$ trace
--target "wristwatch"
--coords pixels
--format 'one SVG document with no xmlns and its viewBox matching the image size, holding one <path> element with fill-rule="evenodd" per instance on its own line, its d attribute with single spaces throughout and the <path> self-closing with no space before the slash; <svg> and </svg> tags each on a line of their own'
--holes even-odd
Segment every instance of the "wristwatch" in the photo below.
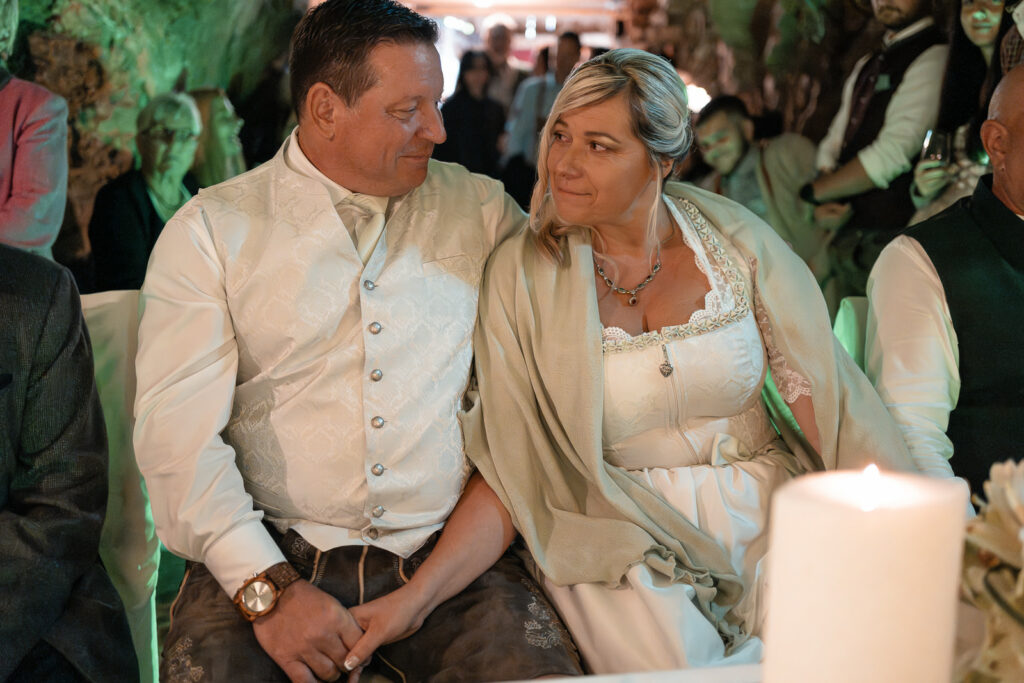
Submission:
<svg viewBox="0 0 1024 683">
<path fill-rule="evenodd" d="M 298 572 L 287 562 L 282 562 L 274 565 L 246 580 L 236 593 L 233 601 L 245 619 L 251 622 L 257 618 L 268 614 L 275 606 L 282 592 L 291 584 L 301 578 Z"/>
<path fill-rule="evenodd" d="M 814 189 L 812 183 L 808 182 L 803 185 L 799 190 L 799 196 L 802 200 L 815 206 L 820 206 L 823 202 L 819 201 L 814 195 Z"/>
</svg>

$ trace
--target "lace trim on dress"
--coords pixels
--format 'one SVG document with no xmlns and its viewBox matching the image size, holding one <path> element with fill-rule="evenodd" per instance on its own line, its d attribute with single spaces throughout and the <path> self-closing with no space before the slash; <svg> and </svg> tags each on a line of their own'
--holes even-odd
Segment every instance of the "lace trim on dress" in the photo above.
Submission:
<svg viewBox="0 0 1024 683">
<path fill-rule="evenodd" d="M 697 265 L 708 278 L 711 289 L 705 297 L 705 309 L 694 312 L 687 323 L 665 327 L 660 331 L 647 332 L 634 337 L 620 328 L 612 327 L 604 329 L 602 348 L 605 353 L 617 353 L 637 350 L 707 333 L 743 319 L 750 312 L 750 305 L 744 281 L 738 269 L 732 262 L 703 214 L 694 204 L 685 199 L 675 200 L 685 213 L 680 217 L 671 198 L 667 204 L 679 220 L 684 239 L 697 256 Z M 683 226 L 684 222 L 691 226 L 699 239 L 698 243 Z"/>
<path fill-rule="evenodd" d="M 767 313 L 755 284 L 754 289 L 754 298 L 755 318 L 766 347 L 772 379 L 784 401 L 788 404 L 792 404 L 802 396 L 811 396 L 811 386 L 809 381 L 801 374 L 790 367 L 780 349 L 776 346 L 772 329 Z M 751 273 L 752 281 L 756 283 L 756 262 L 751 262 Z"/>
</svg>

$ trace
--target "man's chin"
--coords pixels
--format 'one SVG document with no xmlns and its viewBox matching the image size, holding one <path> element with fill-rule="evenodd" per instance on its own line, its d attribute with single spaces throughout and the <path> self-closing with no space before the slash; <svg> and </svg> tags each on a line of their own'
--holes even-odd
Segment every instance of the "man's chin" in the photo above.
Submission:
<svg viewBox="0 0 1024 683">
<path fill-rule="evenodd" d="M 898 32 L 906 28 L 918 20 L 921 16 L 908 16 L 897 10 L 887 10 L 876 15 L 877 20 L 890 31 Z"/>
</svg>

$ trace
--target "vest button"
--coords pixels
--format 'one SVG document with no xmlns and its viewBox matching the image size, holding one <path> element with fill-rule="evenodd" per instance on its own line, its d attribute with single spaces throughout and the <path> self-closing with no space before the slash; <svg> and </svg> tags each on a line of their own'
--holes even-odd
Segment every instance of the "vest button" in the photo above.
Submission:
<svg viewBox="0 0 1024 683">
<path fill-rule="evenodd" d="M 372 426 L 377 429 L 382 428 L 385 422 L 383 418 L 379 416 L 375 416 L 370 421 Z"/>
<path fill-rule="evenodd" d="M 385 508 L 379 505 L 377 505 L 372 509 L 371 513 L 373 517 L 378 518 L 382 516 L 385 512 Z"/>
<path fill-rule="evenodd" d="M 363 285 L 366 290 L 371 291 L 375 289 L 376 285 L 372 280 L 367 279 L 363 281 Z"/>
<path fill-rule="evenodd" d="M 372 322 L 368 327 L 369 333 L 376 335 L 380 333 L 382 329 L 381 323 L 377 322 Z"/>
<path fill-rule="evenodd" d="M 380 537 L 380 532 L 376 527 L 372 527 L 365 533 L 371 540 L 376 540 Z"/>
<path fill-rule="evenodd" d="M 385 470 L 385 467 L 380 463 L 375 463 L 371 468 L 371 473 L 376 476 L 381 476 Z"/>
<path fill-rule="evenodd" d="M 370 377 L 372 381 L 377 382 L 381 380 L 383 376 L 383 372 L 379 369 L 375 369 L 370 373 Z"/>
</svg>

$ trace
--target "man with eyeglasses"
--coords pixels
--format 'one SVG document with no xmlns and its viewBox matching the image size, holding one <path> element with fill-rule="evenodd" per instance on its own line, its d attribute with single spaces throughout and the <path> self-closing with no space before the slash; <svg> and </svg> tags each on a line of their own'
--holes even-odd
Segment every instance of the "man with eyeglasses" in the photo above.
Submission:
<svg viewBox="0 0 1024 683">
<path fill-rule="evenodd" d="M 141 168 L 123 174 L 101 189 L 97 196 L 89 228 L 94 266 L 96 291 L 141 288 L 150 254 L 165 224 L 183 204 L 198 191 L 197 180 L 188 172 L 194 158 L 202 123 L 194 100 L 184 93 L 166 93 L 153 98 L 138 115 L 136 144 L 141 158 Z"/>
</svg>

